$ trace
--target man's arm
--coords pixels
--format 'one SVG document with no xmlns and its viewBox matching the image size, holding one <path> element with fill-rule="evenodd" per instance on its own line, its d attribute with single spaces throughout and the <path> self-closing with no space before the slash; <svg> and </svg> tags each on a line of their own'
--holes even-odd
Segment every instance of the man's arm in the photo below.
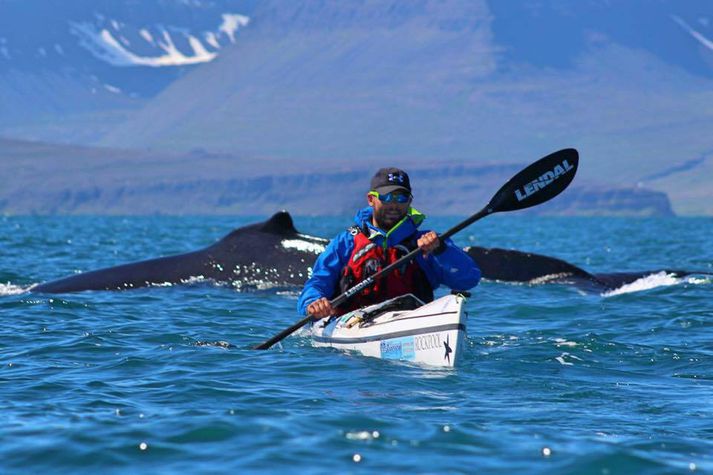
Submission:
<svg viewBox="0 0 713 475">
<path fill-rule="evenodd" d="M 300 315 L 307 315 L 308 306 L 321 298 L 330 298 L 334 295 L 342 271 L 353 249 L 353 239 L 348 232 L 343 232 L 333 239 L 322 253 L 317 259 L 313 267 L 311 276 L 305 284 L 298 301 L 297 308 Z"/>
<path fill-rule="evenodd" d="M 431 284 L 434 289 L 442 284 L 457 290 L 467 290 L 477 285 L 481 277 L 480 269 L 469 255 L 453 243 L 451 239 L 444 239 L 439 246 L 426 256 L 421 255 L 417 256 L 417 260 L 425 272 Z M 427 233 L 422 237 L 427 237 Z"/>
</svg>

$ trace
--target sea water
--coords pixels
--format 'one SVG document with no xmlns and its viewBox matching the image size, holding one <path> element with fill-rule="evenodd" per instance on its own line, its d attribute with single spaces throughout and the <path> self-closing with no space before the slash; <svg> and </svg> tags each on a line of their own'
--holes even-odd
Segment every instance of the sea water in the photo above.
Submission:
<svg viewBox="0 0 713 475">
<path fill-rule="evenodd" d="M 89 292 L 55 295 L 26 293 L 30 285 L 77 272 L 206 247 L 236 227 L 266 218 L 201 217 L 0 217 L 0 473 L 370 473 L 581 473 L 604 474 L 713 472 L 713 282 L 704 276 L 676 279 L 662 272 L 601 296 L 561 285 L 517 285 L 483 281 L 467 303 L 468 337 L 460 367 L 449 371 L 313 348 L 303 331 L 267 352 L 249 349 L 296 321 L 297 289 L 266 288 L 243 291 L 209 281 L 120 292 Z M 558 257 L 595 273 L 665 268 L 713 270 L 713 221 L 709 218 L 634 219 L 612 218 L 542 218 L 514 214 L 489 217 L 455 236 L 457 244 L 520 249 Z M 350 219 L 333 218 L 296 218 L 299 231 L 329 237 L 348 226 Z M 429 227 L 441 231 L 459 222 L 456 217 L 428 219 Z"/>
</svg>

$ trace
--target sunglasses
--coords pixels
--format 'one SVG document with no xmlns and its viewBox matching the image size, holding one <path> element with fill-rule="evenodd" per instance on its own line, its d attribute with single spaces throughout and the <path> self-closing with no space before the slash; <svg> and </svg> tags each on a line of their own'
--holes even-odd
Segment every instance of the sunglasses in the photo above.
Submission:
<svg viewBox="0 0 713 475">
<path fill-rule="evenodd" d="M 413 196 L 409 194 L 391 192 L 384 195 L 380 194 L 375 191 L 370 191 L 369 195 L 377 197 L 382 203 L 386 203 L 395 202 L 400 204 L 404 204 L 410 202 Z"/>
</svg>

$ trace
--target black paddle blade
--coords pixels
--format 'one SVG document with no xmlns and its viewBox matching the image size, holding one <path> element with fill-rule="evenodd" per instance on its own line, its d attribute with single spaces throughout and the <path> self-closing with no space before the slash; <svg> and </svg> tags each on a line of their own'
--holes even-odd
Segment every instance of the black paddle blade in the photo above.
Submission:
<svg viewBox="0 0 713 475">
<path fill-rule="evenodd" d="M 509 180 L 493 197 L 487 207 L 490 212 L 511 211 L 528 208 L 540 204 L 553 198 L 566 189 L 573 179 L 577 171 L 579 155 L 576 149 L 569 148 L 552 153 L 530 165 Z"/>
</svg>

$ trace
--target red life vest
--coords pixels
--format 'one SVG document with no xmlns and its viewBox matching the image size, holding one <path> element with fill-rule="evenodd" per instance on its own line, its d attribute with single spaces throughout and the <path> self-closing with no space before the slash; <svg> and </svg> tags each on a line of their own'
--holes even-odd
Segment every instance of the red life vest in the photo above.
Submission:
<svg viewBox="0 0 713 475">
<path fill-rule="evenodd" d="M 370 305 L 405 294 L 411 293 L 425 302 L 433 301 L 433 290 L 424 272 L 415 259 L 393 271 L 388 275 L 379 279 L 371 286 L 366 288 L 338 308 L 337 315 L 365 306 Z M 339 294 L 345 291 L 384 268 L 417 247 L 414 237 L 405 240 L 396 246 L 385 249 L 381 246 L 371 241 L 356 225 L 349 229 L 354 239 L 354 247 L 347 264 L 343 269 L 339 284 Z"/>
</svg>

